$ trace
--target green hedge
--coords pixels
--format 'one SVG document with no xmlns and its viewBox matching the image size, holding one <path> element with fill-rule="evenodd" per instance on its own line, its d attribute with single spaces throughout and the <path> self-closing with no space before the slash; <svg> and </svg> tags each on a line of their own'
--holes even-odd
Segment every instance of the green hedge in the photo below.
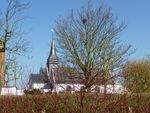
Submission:
<svg viewBox="0 0 150 113">
<path fill-rule="evenodd" d="M 36 95 L 16 96 L 1 96 L 0 99 L 0 113 L 127 113 L 131 110 L 135 113 L 149 113 L 150 111 L 150 96 L 148 95 L 134 95 L 130 96 L 124 95 L 108 95 L 96 94 L 92 94 L 86 93 L 82 95 L 80 93 L 72 94 L 67 93 L 64 93 L 60 94 L 54 94 L 40 95 Z M 81 99 L 83 99 L 82 103 Z"/>
</svg>

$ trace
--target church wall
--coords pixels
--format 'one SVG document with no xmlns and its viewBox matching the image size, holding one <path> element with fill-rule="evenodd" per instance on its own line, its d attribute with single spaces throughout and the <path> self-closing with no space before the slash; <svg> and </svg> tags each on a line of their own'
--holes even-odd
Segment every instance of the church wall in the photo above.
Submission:
<svg viewBox="0 0 150 113">
<path fill-rule="evenodd" d="M 72 92 L 76 91 L 80 91 L 81 87 L 85 86 L 81 84 L 55 84 L 55 89 L 54 87 L 53 91 L 58 93 L 61 92 L 65 92 L 67 87 L 67 86 L 71 86 L 72 90 Z"/>
<path fill-rule="evenodd" d="M 33 83 L 32 86 L 33 89 L 40 89 L 44 88 L 45 84 L 43 83 Z"/>
</svg>

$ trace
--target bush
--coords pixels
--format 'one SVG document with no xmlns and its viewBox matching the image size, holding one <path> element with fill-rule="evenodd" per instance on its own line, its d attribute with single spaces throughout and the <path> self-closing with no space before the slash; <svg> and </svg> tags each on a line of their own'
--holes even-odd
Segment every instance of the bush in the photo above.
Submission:
<svg viewBox="0 0 150 113">
<path fill-rule="evenodd" d="M 80 93 L 73 93 L 75 94 L 65 93 L 58 94 L 56 93 L 51 93 L 53 94 L 41 95 L 36 95 L 16 96 L 1 96 L 0 99 L 0 113 L 129 113 L 130 110 L 135 113 L 149 113 L 150 109 L 150 99 L 149 101 L 150 96 L 149 94 L 145 95 L 146 94 L 136 95 L 138 94 L 130 95 L 126 95 L 128 94 L 121 95 L 113 94 L 105 95 L 98 93 L 95 94 L 91 93 L 85 93 L 83 101 L 83 106 L 81 106 L 81 97 Z"/>
<path fill-rule="evenodd" d="M 38 89 L 33 89 L 31 90 L 24 90 L 25 95 L 38 95 L 43 93 Z"/>
<path fill-rule="evenodd" d="M 133 93 L 150 93 L 150 60 L 138 60 L 136 61 L 131 61 L 126 64 L 123 70 L 123 74 L 125 79 L 126 79 L 126 84 L 128 91 L 129 91 Z"/>
</svg>

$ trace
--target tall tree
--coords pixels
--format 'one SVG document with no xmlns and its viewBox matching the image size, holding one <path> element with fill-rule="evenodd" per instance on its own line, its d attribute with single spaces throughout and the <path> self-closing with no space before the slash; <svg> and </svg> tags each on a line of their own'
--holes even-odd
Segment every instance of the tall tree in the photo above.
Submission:
<svg viewBox="0 0 150 113">
<path fill-rule="evenodd" d="M 103 83 L 100 84 L 107 84 L 112 77 L 112 73 L 123 64 L 128 54 L 131 47 L 130 45 L 126 46 L 122 45 L 119 40 L 120 34 L 124 29 L 127 26 L 123 23 L 119 24 L 116 16 L 114 16 L 110 8 L 108 8 L 104 5 L 101 5 L 95 8 L 93 7 L 92 3 L 93 2 L 89 0 L 87 7 L 83 7 L 78 11 L 75 14 L 73 10 L 66 18 L 63 18 L 56 20 L 56 24 L 55 31 L 57 38 L 60 58 L 62 58 L 62 60 L 66 60 L 66 61 L 69 65 L 79 69 L 79 73 L 80 72 L 82 71 L 83 75 L 82 79 L 86 89 L 90 88 L 91 86 L 97 82 L 97 78 L 103 78 Z"/>
<path fill-rule="evenodd" d="M 28 45 L 27 41 L 23 36 L 24 32 L 22 31 L 21 26 L 25 16 L 23 16 L 23 11 L 27 8 L 28 4 L 24 3 L 20 3 L 22 2 L 19 0 L 7 0 L 7 5 L 4 10 L 0 11 L 2 12 L 0 16 L 0 24 L 1 27 L 0 32 L 0 38 L 3 42 L 3 48 L 6 53 L 6 67 L 5 74 L 9 76 L 11 75 L 12 69 L 13 63 L 16 62 L 16 58 L 18 55 L 22 55 L 27 51 Z M 4 81 L 3 79 L 2 81 Z M 4 86 L 4 83 L 3 84 Z"/>
<path fill-rule="evenodd" d="M 125 80 L 126 86 L 129 92 L 134 93 L 145 93 L 145 92 L 149 93 L 150 91 L 150 61 L 146 59 L 142 60 L 132 61 L 129 62 L 124 66 L 123 73 Z"/>
</svg>

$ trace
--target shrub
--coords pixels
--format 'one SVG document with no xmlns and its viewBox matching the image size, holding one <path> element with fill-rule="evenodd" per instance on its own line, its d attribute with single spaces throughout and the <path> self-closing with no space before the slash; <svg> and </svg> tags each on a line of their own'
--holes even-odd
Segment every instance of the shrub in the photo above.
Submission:
<svg viewBox="0 0 150 113">
<path fill-rule="evenodd" d="M 24 90 L 24 93 L 27 95 L 35 95 L 42 94 L 42 92 L 38 89 L 34 89 L 30 90 Z"/>
<path fill-rule="evenodd" d="M 136 95 L 132 95 L 122 94 L 124 95 L 116 94 L 110 94 L 105 95 L 98 93 L 95 94 L 91 93 L 85 93 L 85 95 L 83 101 L 83 105 L 81 108 L 80 101 L 80 93 L 72 93 L 74 94 L 66 93 L 61 93 L 59 94 L 55 93 L 51 93 L 53 94 L 41 95 L 36 95 L 16 96 L 1 96 L 0 99 L 0 113 L 129 113 L 129 111 L 131 111 L 135 113 L 149 113 L 150 109 L 150 99 L 149 101 L 150 95 L 148 94 L 143 94 L 139 95 L 135 94 Z"/>
<path fill-rule="evenodd" d="M 148 60 L 139 60 L 135 61 L 131 61 L 126 64 L 123 70 L 123 74 L 126 80 L 126 85 L 128 90 L 133 93 L 150 93 L 150 61 Z"/>
</svg>

